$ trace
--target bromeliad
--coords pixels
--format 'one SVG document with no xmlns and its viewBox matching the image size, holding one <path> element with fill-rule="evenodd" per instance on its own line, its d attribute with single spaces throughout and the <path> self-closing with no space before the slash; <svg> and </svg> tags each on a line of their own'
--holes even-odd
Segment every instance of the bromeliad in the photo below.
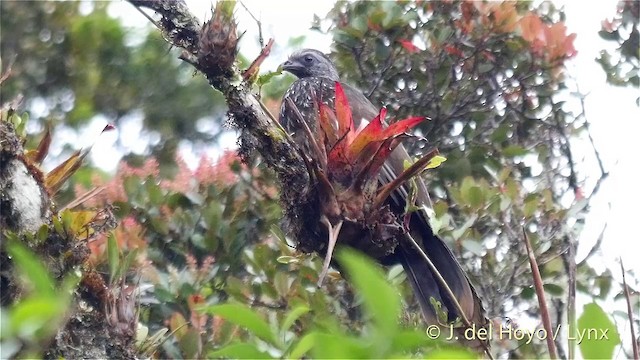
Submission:
<svg viewBox="0 0 640 360">
<path fill-rule="evenodd" d="M 340 83 L 335 82 L 335 112 L 325 103 L 317 102 L 319 125 L 315 127 L 315 135 L 298 111 L 294 110 L 303 126 L 313 154 L 310 160 L 305 155 L 310 172 L 318 181 L 321 210 L 320 220 L 328 229 L 328 245 L 323 267 L 318 283 L 321 284 L 328 270 L 334 247 L 340 237 L 348 244 L 357 246 L 364 238 L 376 243 L 387 240 L 392 241 L 396 234 L 403 230 L 396 216 L 384 202 L 391 192 L 425 168 L 435 153 L 430 153 L 406 169 L 395 181 L 379 187 L 378 174 L 382 166 L 402 140 L 411 136 L 406 132 L 425 120 L 425 117 L 412 117 L 394 122 L 385 127 L 386 108 L 382 108 L 376 117 L 369 122 L 363 122 L 359 128 L 355 126 L 348 100 Z M 349 236 L 339 236 L 345 222 L 349 224 Z M 359 236 L 353 237 L 354 232 L 360 232 Z"/>
</svg>

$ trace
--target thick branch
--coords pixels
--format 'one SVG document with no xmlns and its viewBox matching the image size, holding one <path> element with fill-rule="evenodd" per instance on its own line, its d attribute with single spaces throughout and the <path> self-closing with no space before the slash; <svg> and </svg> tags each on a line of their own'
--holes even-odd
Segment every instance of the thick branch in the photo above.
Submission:
<svg viewBox="0 0 640 360">
<path fill-rule="evenodd" d="M 148 8 L 154 11 L 161 16 L 160 22 L 156 24 L 165 35 L 165 39 L 173 45 L 184 49 L 192 54 L 196 54 L 198 50 L 199 31 L 201 27 L 196 17 L 191 14 L 184 0 L 129 0 L 129 2 L 138 8 Z"/>
<path fill-rule="evenodd" d="M 303 206 L 309 178 L 304 162 L 288 136 L 271 115 L 251 91 L 251 86 L 244 81 L 241 73 L 228 58 L 230 48 L 234 47 L 237 40 L 234 20 L 229 10 L 217 6 L 210 22 L 201 27 L 197 20 L 190 12 L 182 0 L 155 0 L 151 1 L 129 0 L 135 7 L 145 7 L 153 10 L 162 17 L 156 24 L 170 43 L 185 50 L 190 56 L 180 56 L 202 73 L 213 87 L 223 93 L 229 108 L 228 116 L 240 132 L 240 154 L 246 158 L 256 150 L 276 173 L 282 186 L 281 199 L 285 212 L 290 214 L 303 213 L 296 207 Z"/>
</svg>

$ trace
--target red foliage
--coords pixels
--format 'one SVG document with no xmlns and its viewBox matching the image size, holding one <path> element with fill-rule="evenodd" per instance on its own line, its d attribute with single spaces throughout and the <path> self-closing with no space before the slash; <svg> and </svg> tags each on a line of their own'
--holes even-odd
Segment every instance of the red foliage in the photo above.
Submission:
<svg viewBox="0 0 640 360">
<path fill-rule="evenodd" d="M 530 12 L 520 19 L 519 23 L 522 37 L 529 43 L 534 54 L 544 57 L 545 60 L 551 62 L 557 60 L 570 58 L 576 55 L 576 51 L 573 44 L 576 36 L 575 33 L 567 35 L 567 29 L 564 23 L 560 22 L 553 24 L 544 24 L 537 14 Z"/>
<path fill-rule="evenodd" d="M 420 49 L 409 40 L 405 39 L 399 39 L 398 41 L 405 50 L 410 53 L 417 53 L 421 51 Z"/>
<path fill-rule="evenodd" d="M 463 34 L 473 35 L 477 25 L 481 25 L 476 32 L 475 36 L 485 37 L 490 33 L 514 33 L 518 31 L 522 38 L 528 43 L 533 55 L 558 66 L 560 60 L 564 60 L 575 56 L 576 52 L 574 45 L 576 34 L 567 34 L 567 29 L 563 22 L 551 24 L 544 23 L 540 16 L 533 12 L 528 12 L 521 16 L 518 12 L 515 1 L 493 2 L 483 2 L 466 0 L 460 4 L 461 18 L 454 22 Z M 448 54 L 460 56 L 461 52 L 454 45 L 445 45 L 444 49 Z M 609 22 L 603 24 L 604 29 L 611 29 L 613 24 Z M 491 60 L 485 53 L 487 59 Z"/>
<path fill-rule="evenodd" d="M 354 180 L 360 178 L 367 178 L 374 179 L 377 173 L 390 154 L 400 143 L 401 136 L 408 130 L 412 128 L 425 119 L 424 117 L 413 117 L 395 122 L 387 127 L 383 125 L 386 109 L 382 108 L 378 116 L 361 129 L 356 130 L 347 98 L 340 83 L 336 81 L 335 90 L 336 94 L 335 107 L 335 117 L 328 105 L 322 104 L 320 108 L 320 128 L 322 132 L 320 138 L 324 139 L 327 163 L 327 171 L 331 177 L 335 178 L 345 186 Z"/>
</svg>

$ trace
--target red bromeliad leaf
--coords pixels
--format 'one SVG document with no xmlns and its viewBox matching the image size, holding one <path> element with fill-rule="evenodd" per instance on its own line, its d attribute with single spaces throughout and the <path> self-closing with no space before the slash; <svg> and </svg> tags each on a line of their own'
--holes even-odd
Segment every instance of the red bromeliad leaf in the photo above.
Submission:
<svg viewBox="0 0 640 360">
<path fill-rule="evenodd" d="M 384 140 L 384 136 L 382 122 L 386 114 L 386 108 L 383 107 L 380 111 L 379 115 L 374 118 L 367 126 L 358 133 L 353 141 L 350 145 L 348 151 L 348 157 L 351 159 L 356 159 L 362 152 L 368 144 Z"/>
<path fill-rule="evenodd" d="M 359 133 L 349 150 L 350 159 L 356 160 L 354 168 L 357 174 L 356 177 L 368 176 L 371 177 L 375 175 L 391 153 L 401 142 L 404 137 L 405 132 L 425 119 L 424 117 L 414 117 L 398 121 L 386 128 L 382 129 L 382 123 L 386 110 L 383 108 L 378 116 Z"/>
<path fill-rule="evenodd" d="M 373 179 L 391 153 L 400 143 L 405 136 L 405 132 L 412 128 L 425 119 L 424 117 L 412 117 L 398 121 L 386 127 L 384 120 L 387 112 L 386 108 L 382 108 L 377 116 L 362 129 L 358 132 L 355 128 L 350 107 L 343 88 L 337 81 L 335 87 L 335 112 L 325 104 L 319 104 L 319 135 L 322 139 L 327 156 L 326 166 L 329 177 L 342 183 L 351 183 L 359 187 L 369 179 Z"/>
<path fill-rule="evenodd" d="M 396 136 L 401 134 L 414 127 L 419 123 L 426 119 L 425 117 L 412 117 L 406 119 L 400 120 L 388 126 L 383 132 L 385 138 Z"/>
<path fill-rule="evenodd" d="M 351 159 L 347 158 L 346 148 L 347 150 L 345 138 L 343 137 L 328 151 L 327 158 L 327 166 L 330 172 L 337 173 L 341 173 L 350 171 L 352 163 Z"/>
<path fill-rule="evenodd" d="M 335 103 L 336 115 L 338 123 L 338 133 L 340 138 L 346 137 L 347 143 L 351 143 L 351 141 L 355 133 L 354 125 L 351 110 L 349 105 L 348 100 L 340 83 L 336 81 L 335 86 Z"/>
<path fill-rule="evenodd" d="M 378 172 L 389 156 L 401 142 L 401 139 L 405 136 L 402 134 L 384 139 L 375 149 L 373 155 L 359 158 L 362 161 L 368 161 L 359 171 L 356 177 L 359 179 L 362 178 L 373 178 Z"/>
</svg>

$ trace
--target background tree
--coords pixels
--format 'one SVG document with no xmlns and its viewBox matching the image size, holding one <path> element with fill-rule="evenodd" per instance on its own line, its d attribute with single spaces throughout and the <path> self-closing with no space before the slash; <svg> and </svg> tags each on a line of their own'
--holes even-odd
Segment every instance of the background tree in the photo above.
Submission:
<svg viewBox="0 0 640 360">
<path fill-rule="evenodd" d="M 630 86 L 638 88 L 640 85 L 640 79 L 638 72 L 640 67 L 638 50 L 640 47 L 640 4 L 636 1 L 619 1 L 615 16 L 609 19 L 604 19 L 602 23 L 602 29 L 599 33 L 602 38 L 612 42 L 618 47 L 613 51 L 602 50 L 600 56 L 597 60 L 600 64 L 607 75 L 607 81 L 613 85 L 622 86 Z"/>
<path fill-rule="evenodd" d="M 53 2 L 30 2 L 8 1 L 2 3 L 1 30 L 3 34 L 0 45 L 3 51 L 3 65 L 11 65 L 11 76 L 3 85 L 1 99 L 3 104 L 20 94 L 26 99 L 25 107 L 31 112 L 32 126 L 48 121 L 54 125 L 68 127 L 75 130 L 82 129 L 96 119 L 119 126 L 128 121 L 140 122 L 143 126 L 143 136 L 139 139 L 166 165 L 174 158 L 179 141 L 187 138 L 195 145 L 214 142 L 223 131 L 225 105 L 218 93 L 207 95 L 209 87 L 202 78 L 194 76 L 192 70 L 169 53 L 169 49 L 159 34 L 148 30 L 128 31 L 118 18 L 108 15 L 109 2 L 57 4 Z M 144 159 L 136 159 L 136 154 L 130 154 L 139 166 Z M 170 172 L 174 167 L 162 167 Z"/>
<path fill-rule="evenodd" d="M 136 274 L 127 277 L 130 284 L 139 284 L 140 320 L 152 334 L 167 328 L 166 340 L 152 347 L 158 357 L 228 356 L 233 357 L 282 356 L 298 357 L 310 351 L 313 356 L 393 356 L 434 353 L 439 345 L 426 341 L 424 333 L 409 330 L 422 323 L 415 303 L 406 297 L 401 327 L 385 333 L 366 306 L 379 305 L 378 313 L 395 314 L 392 297 L 367 294 L 366 286 L 355 283 L 358 293 L 335 273 L 320 290 L 315 287 L 321 260 L 295 251 L 280 229 L 277 185 L 272 172 L 256 159 L 245 166 L 231 153 L 215 163 L 204 155 L 195 169 L 174 153 L 176 142 L 211 143 L 226 121 L 222 100 L 192 68 L 179 60 L 157 31 L 129 33 L 108 11 L 106 3 L 95 4 L 35 2 L 26 5 L 2 1 L 2 44 L 3 64 L 11 63 L 6 54 L 16 54 L 9 79 L 2 83 L 2 103 L 22 94 L 35 122 L 53 118 L 58 127 L 79 127 L 100 115 L 117 124 L 128 118 L 141 118 L 145 131 L 159 135 L 156 148 L 151 140 L 145 155 L 136 154 L 111 177 L 88 170 L 74 179 L 76 197 L 95 186 L 105 189 L 86 203 L 86 207 L 113 205 L 122 225 L 111 236 L 125 254 L 134 250 Z M 316 27 L 328 23 L 334 41 L 332 54 L 343 76 L 364 90 L 376 104 L 387 105 L 394 116 L 427 115 L 433 119 L 418 131 L 427 141 L 413 144 L 416 153 L 435 146 L 449 159 L 439 169 L 426 174 L 436 200 L 432 225 L 452 245 L 477 285 L 496 324 L 540 319 L 522 243 L 524 230 L 534 244 L 555 324 L 566 324 L 574 287 L 588 296 L 600 299 L 611 297 L 612 271 L 597 272 L 585 261 L 575 265 L 576 228 L 588 206 L 589 196 L 571 146 L 571 139 L 586 131 L 585 124 L 564 108 L 562 98 L 567 87 L 563 63 L 574 54 L 571 36 L 561 22 L 565 15 L 548 2 L 535 9 L 525 2 L 484 3 L 467 1 L 339 3 Z M 492 343 L 496 353 L 516 357 L 545 356 L 544 343 L 504 339 Z M 91 241 L 91 265 L 106 277 L 114 264 L 107 235 Z M 265 78 L 264 101 L 274 110 L 287 80 Z M 399 268 L 390 268 L 385 279 L 408 295 Z M 609 356 L 615 341 L 599 346 Z M 378 330 L 392 345 L 373 336 Z M 382 279 L 373 272 L 365 279 Z M 322 353 L 318 343 L 329 349 Z"/>
</svg>

